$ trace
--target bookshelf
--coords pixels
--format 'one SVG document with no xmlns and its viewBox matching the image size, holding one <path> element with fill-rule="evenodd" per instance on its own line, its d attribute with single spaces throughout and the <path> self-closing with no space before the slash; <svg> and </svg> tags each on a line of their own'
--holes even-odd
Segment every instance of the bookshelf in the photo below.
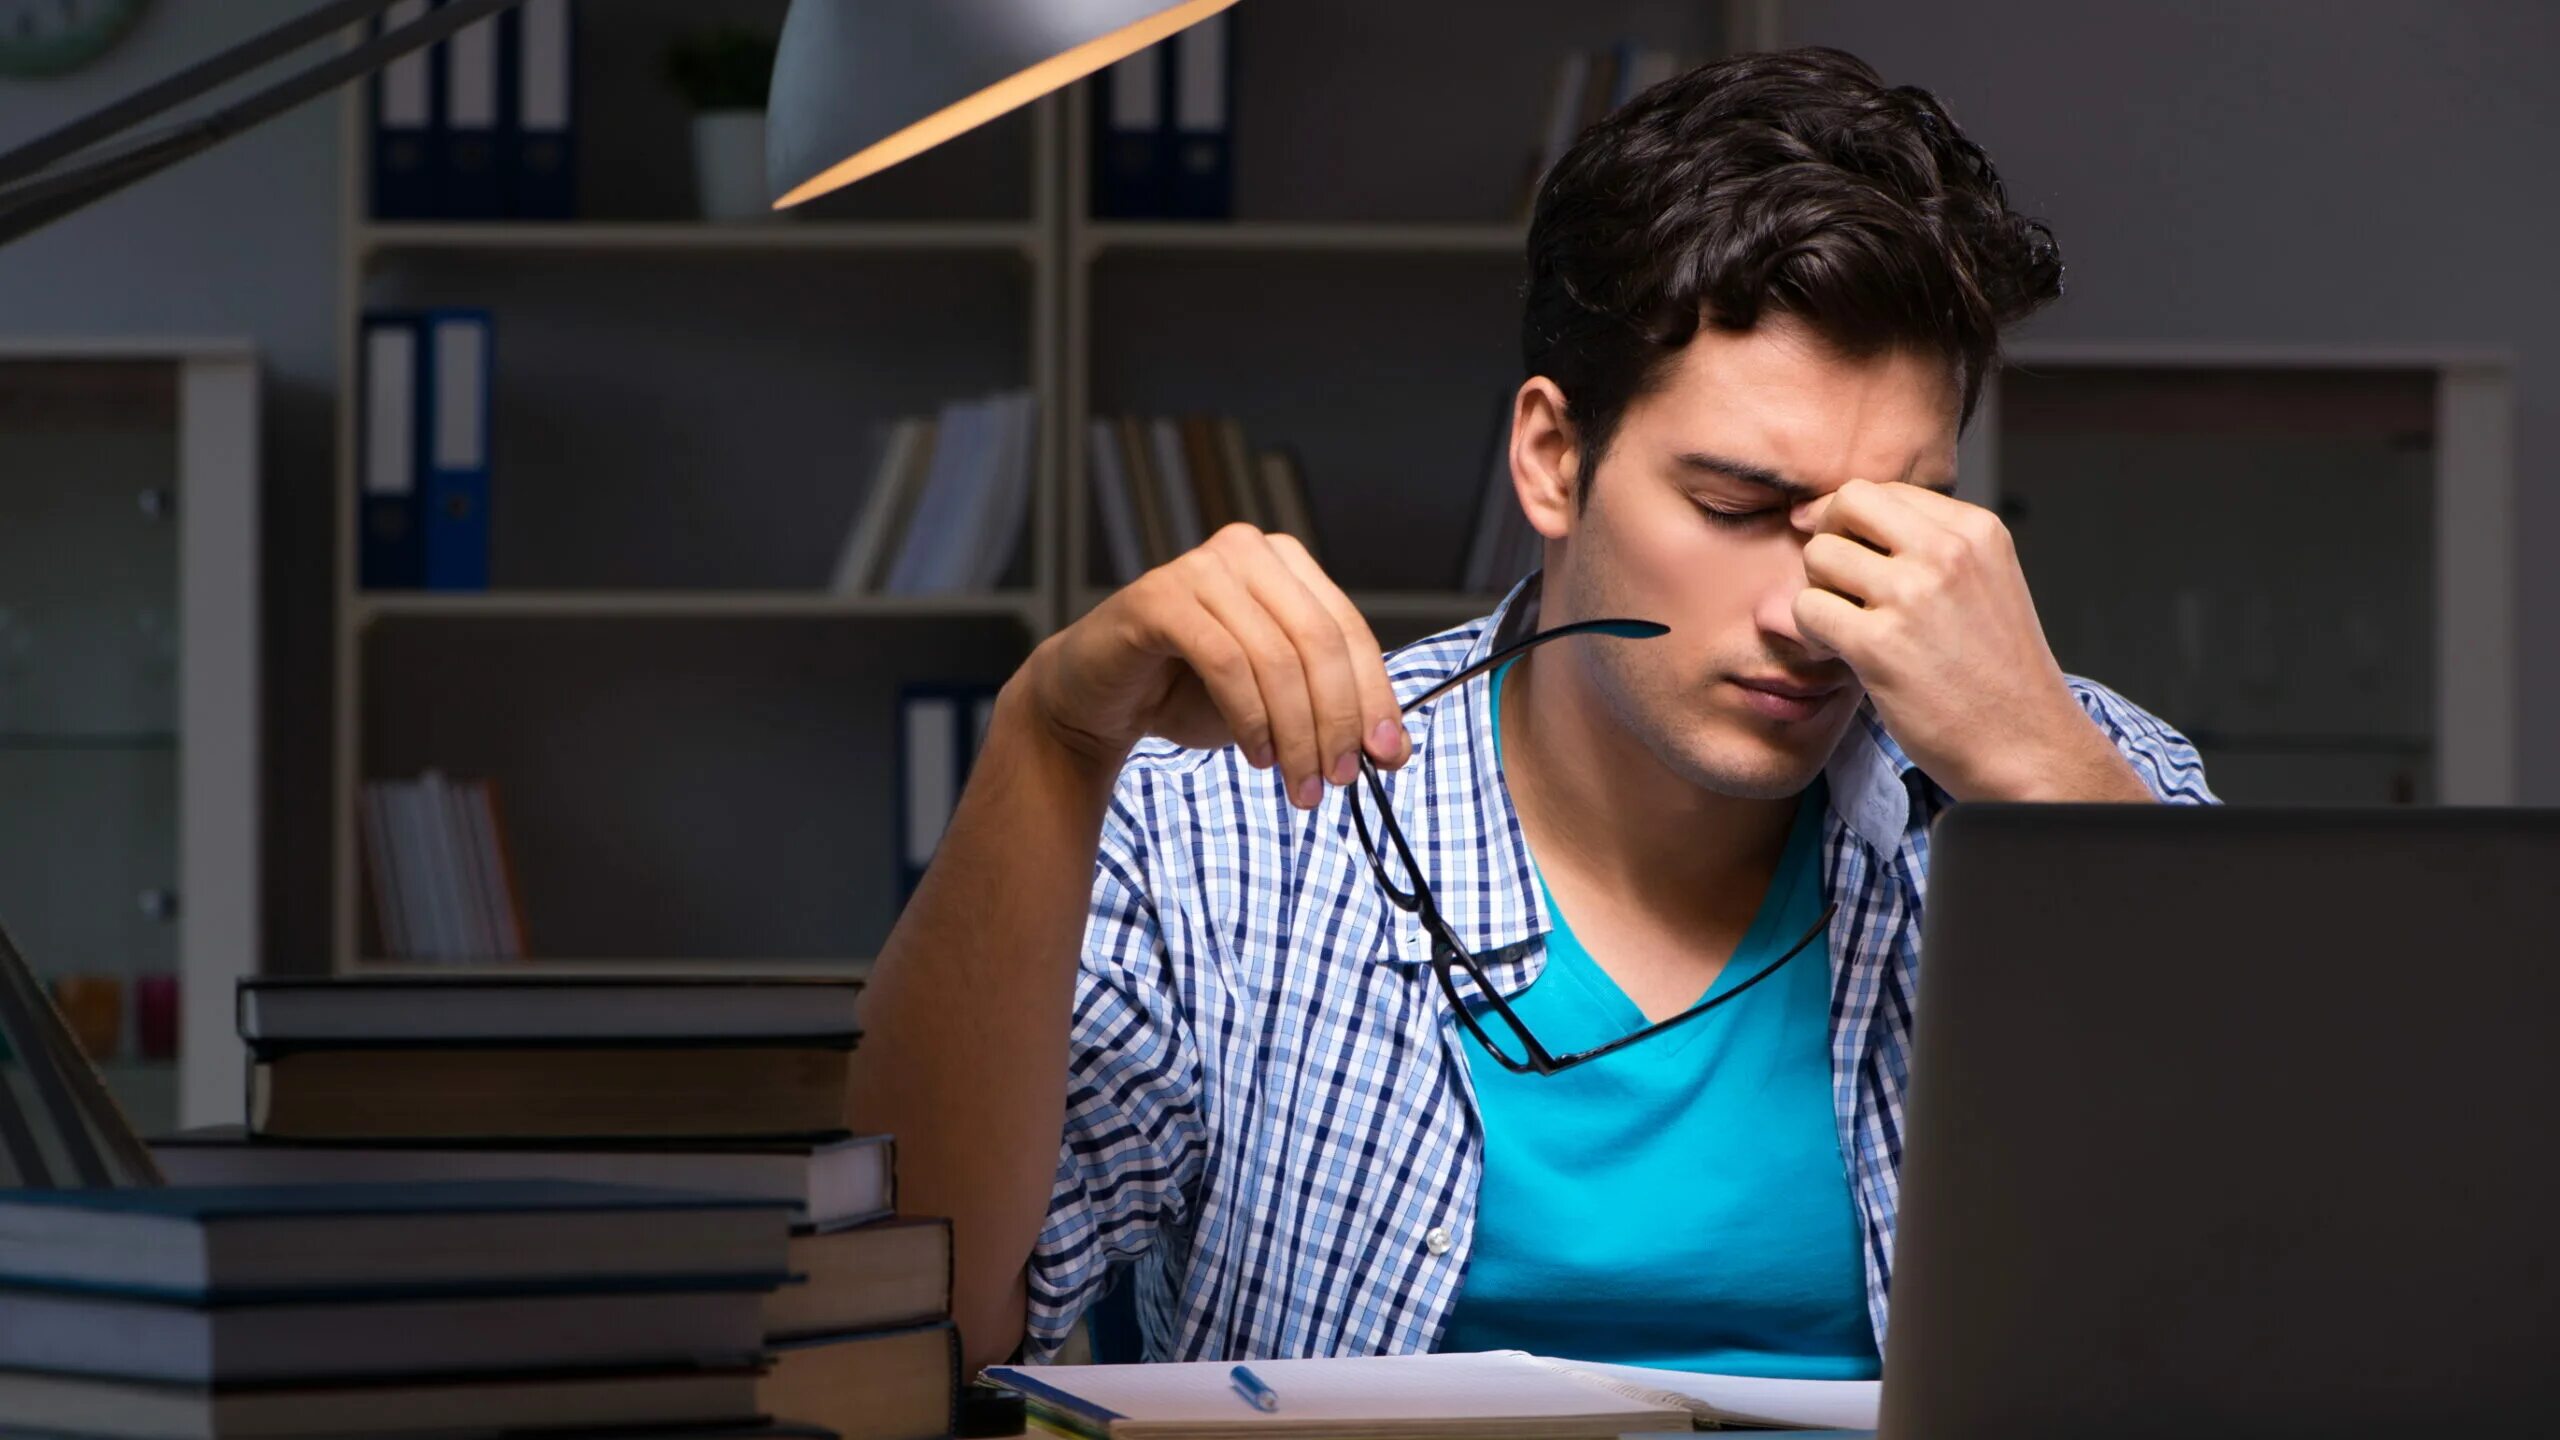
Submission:
<svg viewBox="0 0 2560 1440">
<path fill-rule="evenodd" d="M 681 217 L 682 120 L 654 87 L 654 46 L 675 28 L 724 19 L 779 25 L 780 0 L 617 0 L 614 26 L 580 26 L 581 221 L 386 223 L 369 220 L 365 92 L 345 98 L 338 461 L 332 969 L 372 973 L 427 967 L 374 955 L 355 805 L 362 781 L 437 768 L 501 781 L 537 965 L 674 972 L 729 965 L 859 974 L 894 917 L 894 694 L 898 683 L 1002 679 L 1038 641 L 1106 596 L 1085 473 L 1085 426 L 1093 414 L 1233 413 L 1254 444 L 1299 447 L 1328 565 L 1390 646 L 1484 614 L 1496 597 L 1455 591 L 1498 400 L 1516 384 L 1522 183 L 1558 55 L 1621 38 L 1708 54 L 1751 5 L 1737 0 L 1596 0 L 1568 11 L 1511 0 L 1499 24 L 1468 0 L 1380 8 L 1349 0 L 1238 7 L 1235 220 L 1211 223 L 1089 219 L 1089 86 L 1076 86 L 784 221 L 714 225 Z M 485 304 L 497 315 L 492 590 L 480 593 L 367 592 L 355 586 L 356 318 L 373 304 Z M 996 592 L 924 596 L 831 594 L 825 570 L 869 475 L 809 478 L 809 456 L 865 425 L 1002 385 L 1031 388 L 1042 418 L 1025 551 Z M 665 396 L 720 376 L 719 425 L 668 426 Z M 1475 77 L 1460 87 L 1412 83 L 1446 72 Z"/>
</svg>

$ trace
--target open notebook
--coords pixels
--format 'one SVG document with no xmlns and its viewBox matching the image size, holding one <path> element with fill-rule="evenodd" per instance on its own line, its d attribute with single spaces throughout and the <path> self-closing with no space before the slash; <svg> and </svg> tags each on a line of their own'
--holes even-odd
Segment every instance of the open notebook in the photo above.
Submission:
<svg viewBox="0 0 2560 1440">
<path fill-rule="evenodd" d="M 1280 1398 L 1276 1412 L 1257 1411 L 1231 1387 L 1228 1362 L 989 1368 L 985 1379 L 1023 1392 L 1034 1419 L 1051 1429 L 1096 1440 L 1182 1436 L 1572 1437 L 1733 1427 L 1872 1429 L 1877 1408 L 1877 1382 L 1784 1381 L 1560 1361 L 1513 1351 L 1256 1361 L 1250 1367 Z"/>
</svg>

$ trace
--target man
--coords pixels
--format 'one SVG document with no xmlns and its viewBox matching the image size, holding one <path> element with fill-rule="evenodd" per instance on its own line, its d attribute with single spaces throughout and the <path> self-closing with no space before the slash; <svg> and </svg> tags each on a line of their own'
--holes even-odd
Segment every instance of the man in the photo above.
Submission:
<svg viewBox="0 0 2560 1440">
<path fill-rule="evenodd" d="M 957 1220 L 957 1313 L 972 1362 L 1050 1356 L 1117 1268 L 1131 1267 L 1151 1358 L 1251 1357 L 1511 1346 L 1602 1359 L 1783 1375 L 1872 1376 L 1885 1316 L 1929 820 L 1954 800 L 2211 800 L 2188 743 L 2113 692 L 2059 672 L 1997 517 L 1952 497 L 1958 438 L 2004 327 L 2059 293 L 2060 262 L 2044 227 L 2009 212 L 1993 167 L 1925 91 L 1891 88 L 1847 54 L 1818 49 L 1724 60 L 1649 90 L 1583 136 L 1540 188 L 1510 457 L 1519 501 L 1544 540 L 1544 567 L 1486 619 L 1384 657 L 1354 607 L 1293 542 L 1237 526 L 1135 582 L 1041 645 L 1005 688 L 971 786 L 874 973 L 853 1104 L 857 1123 L 897 1134 L 906 1205 Z M 1669 633 L 1565 637 L 1410 709 L 1432 685 L 1542 627 L 1624 616 Z M 1384 770 L 1384 807 L 1359 778 L 1363 754 Z"/>
</svg>

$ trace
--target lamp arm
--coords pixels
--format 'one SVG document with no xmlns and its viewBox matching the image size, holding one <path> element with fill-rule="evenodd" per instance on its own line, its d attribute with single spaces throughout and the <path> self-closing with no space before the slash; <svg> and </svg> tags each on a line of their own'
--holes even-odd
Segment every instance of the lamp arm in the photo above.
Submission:
<svg viewBox="0 0 2560 1440">
<path fill-rule="evenodd" d="M 45 167 L 117 135 L 142 121 L 227 83 L 281 55 L 389 8 L 397 0 L 334 0 L 311 13 L 268 30 L 96 112 L 0 155 L 0 245 L 184 160 L 270 118 L 515 5 L 522 0 L 452 0 L 415 21 L 324 60 L 233 103 L 115 153 L 73 163 L 42 175 Z"/>
</svg>

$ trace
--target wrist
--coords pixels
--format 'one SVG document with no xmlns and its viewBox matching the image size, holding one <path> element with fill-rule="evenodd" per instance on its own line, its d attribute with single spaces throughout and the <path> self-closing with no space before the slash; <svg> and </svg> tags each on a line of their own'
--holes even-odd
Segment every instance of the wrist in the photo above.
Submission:
<svg viewBox="0 0 2560 1440">
<path fill-rule="evenodd" d="M 2112 740 L 2075 703 L 2074 722 L 2059 741 L 2043 745 L 2013 746 L 1971 778 L 1961 793 L 1949 786 L 1956 799 L 2018 803 L 2148 802 L 2156 798 Z"/>
<path fill-rule="evenodd" d="M 999 692 L 993 724 L 1019 733 L 1049 761 L 1086 779 L 1109 784 L 1123 766 L 1135 742 L 1116 741 L 1060 714 L 1051 699 L 1059 636 L 1053 635 L 1040 643 Z"/>
</svg>

